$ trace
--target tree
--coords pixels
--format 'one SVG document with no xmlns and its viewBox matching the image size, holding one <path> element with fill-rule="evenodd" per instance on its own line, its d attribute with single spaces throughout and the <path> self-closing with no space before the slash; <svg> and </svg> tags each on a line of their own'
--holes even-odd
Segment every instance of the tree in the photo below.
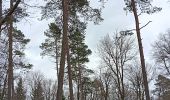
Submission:
<svg viewBox="0 0 170 100">
<path fill-rule="evenodd" d="M 158 75 L 158 79 L 156 81 L 155 87 L 156 86 L 155 90 L 153 90 L 153 92 L 158 98 L 158 100 L 169 100 L 170 96 L 170 79 L 162 75 Z"/>
<path fill-rule="evenodd" d="M 25 38 L 24 34 L 19 30 L 16 29 L 13 24 L 14 22 L 18 22 L 18 19 L 20 19 L 28 15 L 26 14 L 25 14 L 23 9 L 17 5 L 20 3 L 20 0 L 15 1 L 11 0 L 10 3 L 10 8 L 8 9 L 1 9 L 3 13 L 1 17 L 3 17 L 0 22 L 1 24 L 1 32 L 0 41 L 2 45 L 0 46 L 4 48 L 0 48 L 1 54 L 0 59 L 4 59 L 1 61 L 0 60 L 2 67 L 1 65 L 2 79 L 4 79 L 1 84 L 4 84 L 2 88 L 2 98 L 4 97 L 6 90 L 6 86 L 8 89 L 8 96 L 9 100 L 13 97 L 9 97 L 11 96 L 14 96 L 14 86 L 13 69 L 21 68 L 31 68 L 32 65 L 30 64 L 26 64 L 23 58 L 24 58 L 24 53 L 25 45 L 31 40 Z M 8 86 L 4 85 L 7 83 L 5 82 L 8 82 Z M 6 79 L 7 76 L 8 80 L 8 81 Z M 13 5 L 14 3 L 14 7 Z M 7 67 L 8 65 L 8 69 Z M 5 4 L 5 1 L 4 2 Z"/>
<path fill-rule="evenodd" d="M 27 84 L 30 86 L 28 88 L 31 90 L 30 95 L 30 99 L 33 100 L 44 100 L 45 99 L 45 95 L 44 92 L 45 94 L 44 89 L 46 87 L 43 87 L 43 83 L 45 79 L 42 73 L 38 72 L 33 72 L 29 73 L 28 77 L 26 78 L 27 80 Z"/>
<path fill-rule="evenodd" d="M 12 59 L 13 53 L 12 54 L 13 49 L 12 47 L 13 43 L 12 34 L 13 29 L 12 31 L 13 27 L 13 21 L 12 23 L 13 17 L 12 16 L 14 15 L 10 15 L 9 27 L 8 36 L 8 40 L 9 42 L 8 47 L 9 45 L 8 49 L 9 47 L 8 52 L 8 72 L 7 70 L 8 74 L 8 100 L 12 100 L 13 93 L 12 92 L 12 88 L 13 86 L 12 87 L 13 83 L 13 57 Z M 10 9 L 12 9 L 13 5 L 13 1 L 11 0 L 10 1 Z"/>
<path fill-rule="evenodd" d="M 2 19 L 2 0 L 0 0 L 0 19 Z M 1 35 L 1 26 L 3 25 L 0 25 L 0 37 Z"/>
<path fill-rule="evenodd" d="M 167 74 L 169 74 L 170 76 L 170 68 L 169 70 L 170 66 L 170 39 L 169 41 L 170 36 L 170 32 L 168 29 L 167 33 L 163 34 L 161 34 L 159 35 L 159 39 L 155 41 L 153 45 L 152 46 L 153 49 L 151 50 L 153 51 L 152 55 L 154 59 L 156 64 L 159 64 L 159 68 L 162 68 L 166 70 Z"/>
<path fill-rule="evenodd" d="M 28 89 L 27 94 L 27 99 L 32 100 L 54 100 L 56 99 L 57 87 L 57 81 L 52 79 L 48 79 L 44 77 L 44 73 L 43 75 L 42 73 L 38 71 L 39 72 L 32 72 L 28 73 L 28 74 L 25 78 L 26 82 L 25 83 L 25 87 L 26 85 Z"/>
<path fill-rule="evenodd" d="M 45 100 L 55 100 L 55 98 L 54 98 L 56 94 L 56 85 L 54 81 L 50 79 L 45 79 L 43 82 L 42 86 L 44 91 L 44 96 Z"/>
<path fill-rule="evenodd" d="M 115 34 L 114 34 L 113 38 L 109 38 L 111 37 L 108 35 L 103 38 L 100 42 L 98 46 L 98 50 L 101 60 L 106 68 L 112 72 L 112 76 L 117 89 L 116 89 L 118 93 L 117 96 L 119 100 L 124 100 L 126 95 L 125 94 L 124 77 L 124 70 L 127 66 L 128 62 L 129 62 L 135 57 L 136 53 L 133 51 L 134 47 L 133 41 L 130 37 L 122 35 L 118 33 L 117 33 Z"/>
<path fill-rule="evenodd" d="M 58 72 L 59 72 L 58 70 L 59 60 L 61 52 L 61 29 L 59 29 L 59 27 L 55 24 L 57 23 L 51 23 L 49 26 L 49 31 L 48 29 L 45 33 L 44 31 L 44 34 L 47 38 L 43 44 L 42 42 L 40 48 L 43 50 L 41 54 L 43 56 L 45 56 L 46 55 L 51 57 L 55 59 L 56 66 L 57 72 L 57 79 L 58 77 Z"/>
<path fill-rule="evenodd" d="M 68 41 L 68 36 L 67 38 L 68 32 L 67 34 L 68 30 L 68 1 L 66 0 L 64 0 L 62 1 L 63 5 L 62 4 L 63 12 L 63 32 L 62 45 L 61 56 L 60 65 L 59 74 L 58 79 L 59 77 L 58 82 L 57 95 L 56 100 L 62 100 L 62 96 L 61 96 L 63 93 L 63 84 L 64 72 L 65 62 L 65 58 L 67 53 Z"/>
<path fill-rule="evenodd" d="M 70 34 L 69 38 L 71 43 L 70 44 L 70 51 L 71 57 L 70 55 L 71 61 L 71 63 L 74 77 L 73 75 L 73 77 L 77 83 L 77 99 L 79 100 L 80 97 L 82 99 L 80 100 L 84 100 L 83 97 L 83 93 L 82 95 L 83 89 L 82 89 L 83 87 L 82 81 L 83 77 L 83 68 L 85 72 L 86 69 L 83 67 L 86 62 L 89 62 L 88 56 L 91 54 L 91 50 L 87 48 L 89 47 L 84 43 L 85 38 L 84 34 L 81 33 L 80 30 L 76 29 L 78 30 L 76 31 L 72 34 Z"/>
<path fill-rule="evenodd" d="M 150 100 L 149 90 L 148 86 L 147 75 L 145 66 L 145 62 L 142 43 L 141 37 L 141 33 L 140 31 L 141 29 L 139 23 L 139 19 L 138 14 L 139 16 L 138 12 L 139 14 L 138 9 L 138 5 L 139 7 L 139 9 L 142 11 L 139 13 L 145 13 L 149 14 L 154 13 L 161 10 L 161 8 L 155 7 L 154 8 L 151 4 L 151 0 L 137 0 L 139 1 L 135 0 L 124 0 L 126 5 L 125 10 L 129 11 L 133 13 L 135 19 L 136 29 L 135 29 L 136 31 L 138 43 L 140 56 L 142 71 L 143 78 L 145 90 L 146 100 Z"/>
<path fill-rule="evenodd" d="M 101 21 L 102 19 L 100 15 L 100 10 L 91 8 L 88 1 L 80 1 L 82 2 L 76 1 L 72 1 L 67 4 L 67 1 L 62 1 L 60 0 L 56 1 L 50 0 L 52 1 L 47 2 L 46 6 L 42 9 L 42 15 L 43 13 L 42 19 L 52 17 L 56 19 L 59 26 L 62 30 L 63 28 L 62 45 L 61 53 L 59 77 L 60 81 L 57 83 L 59 84 L 58 87 L 59 95 L 57 92 L 58 96 L 61 95 L 62 91 L 62 88 L 61 90 L 63 83 L 64 69 L 66 53 L 69 47 L 65 36 L 67 36 L 66 32 L 71 29 L 66 25 L 73 26 L 78 26 L 74 24 L 72 24 L 73 19 L 77 21 L 76 23 L 77 25 L 77 22 L 81 22 L 81 21 L 77 19 L 80 19 L 78 18 L 83 16 L 85 19 L 85 21 L 89 20 L 97 22 Z M 61 15 L 60 13 L 58 17 L 56 11 L 61 11 L 62 13 Z M 70 24 L 68 23 L 69 21 L 72 25 L 68 25 Z M 60 99 L 58 98 L 58 100 L 62 100 Z M 64 15 L 63 16 L 63 17 L 60 16 Z M 63 20 L 61 19 L 62 17 L 63 19 Z M 69 17 L 68 15 L 69 12 Z M 81 27 L 80 24 L 79 26 Z M 54 10 L 51 10 L 52 9 Z M 66 51 L 63 51 L 64 50 Z"/>
<path fill-rule="evenodd" d="M 96 76 L 95 74 L 97 80 L 98 79 L 100 81 L 101 85 L 101 92 L 100 97 L 101 95 L 100 99 L 103 100 L 109 100 L 110 97 L 111 99 L 110 94 L 111 90 L 113 89 L 112 86 L 113 84 L 114 86 L 113 79 L 112 71 L 110 71 L 110 69 L 105 66 L 104 67 L 104 63 L 102 66 L 102 63 L 99 67 L 100 71 Z M 111 98 L 114 99 L 116 98 Z"/>
<path fill-rule="evenodd" d="M 22 78 L 20 78 L 16 88 L 15 91 L 16 89 L 15 94 L 15 99 L 18 100 L 26 100 L 26 90 L 24 89 L 23 82 Z"/>
<path fill-rule="evenodd" d="M 111 81 L 112 77 L 110 76 L 112 76 L 110 71 L 106 71 L 105 73 L 102 73 L 102 77 L 101 75 L 103 82 L 103 84 L 105 88 L 104 87 L 105 91 L 104 96 L 105 100 L 109 100 L 109 88 L 111 84 Z"/>
<path fill-rule="evenodd" d="M 44 100 L 45 98 L 44 97 L 44 93 L 43 89 L 42 84 L 39 80 L 38 83 L 34 85 L 34 88 L 32 90 L 32 98 L 31 96 L 32 100 Z"/>
<path fill-rule="evenodd" d="M 23 33 L 19 30 L 18 30 L 15 28 L 13 28 L 13 47 L 12 45 L 13 51 L 12 50 L 13 54 L 12 56 L 13 60 L 13 70 L 16 71 L 21 72 L 25 71 L 25 72 L 29 70 L 32 66 L 32 64 L 28 63 L 26 59 L 25 60 L 25 56 L 24 49 L 25 51 L 25 46 L 29 43 L 30 39 L 27 39 Z M 2 92 L 3 91 L 5 90 L 6 92 L 6 89 L 7 85 L 6 87 L 5 85 L 7 81 L 6 79 L 7 75 L 7 68 L 8 62 L 7 64 L 8 60 L 7 61 L 8 57 L 8 42 L 9 44 L 8 40 L 7 33 L 8 30 L 4 29 L 2 33 L 4 33 L 1 36 L 0 41 L 1 45 L 0 52 L 1 53 L 0 60 L 1 58 L 0 63 L 0 73 L 1 71 L 0 75 L 1 77 L 0 81 L 1 79 L 0 85 L 1 83 L 1 87 L 0 91 L 1 89 L 3 90 L 1 91 L 4 95 L 4 92 Z"/>
</svg>

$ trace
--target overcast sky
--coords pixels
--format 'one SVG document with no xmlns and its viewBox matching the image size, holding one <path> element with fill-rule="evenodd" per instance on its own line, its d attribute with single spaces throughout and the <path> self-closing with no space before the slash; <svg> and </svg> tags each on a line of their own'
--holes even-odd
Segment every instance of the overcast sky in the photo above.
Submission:
<svg viewBox="0 0 170 100">
<path fill-rule="evenodd" d="M 105 20 L 99 24 L 101 25 L 94 25 L 91 21 L 88 25 L 86 32 L 86 42 L 89 47 L 92 51 L 93 52 L 91 56 L 89 57 L 90 61 L 87 65 L 88 67 L 93 69 L 97 67 L 99 64 L 99 59 L 96 52 L 97 45 L 100 39 L 107 34 L 108 34 L 112 35 L 115 31 L 119 31 L 129 29 L 133 29 L 135 28 L 134 19 L 133 15 L 131 13 L 127 13 L 123 10 L 124 4 L 123 0 L 108 0 L 108 1 L 105 5 L 105 7 L 102 12 L 102 16 Z M 43 58 L 40 56 L 41 50 L 39 47 L 42 42 L 44 42 L 45 37 L 44 36 L 44 32 L 47 28 L 48 30 L 48 24 L 53 21 L 49 20 L 47 20 L 39 21 L 38 18 L 40 18 L 40 9 L 35 9 L 37 10 L 29 10 L 35 12 L 31 14 L 32 17 L 22 21 L 22 22 L 18 23 L 18 28 L 22 30 L 26 35 L 27 37 L 31 39 L 31 42 L 27 45 L 26 54 L 28 61 L 34 65 L 32 70 L 40 71 L 44 73 L 48 78 L 56 78 L 56 74 L 55 65 L 50 58 L 46 57 Z M 150 15 L 144 14 L 140 16 L 140 20 L 141 26 L 145 25 L 148 21 L 152 21 L 149 25 L 141 30 L 142 39 L 145 56 L 146 61 L 147 61 L 151 58 L 150 55 L 151 45 L 156 39 L 158 34 L 166 32 L 167 29 L 170 28 L 170 3 L 166 0 L 153 0 L 153 5 L 156 5 L 163 8 L 161 12 Z M 92 1 L 91 5 L 97 7 L 98 7 L 98 3 Z M 36 0 L 37 2 L 40 0 Z"/>
</svg>

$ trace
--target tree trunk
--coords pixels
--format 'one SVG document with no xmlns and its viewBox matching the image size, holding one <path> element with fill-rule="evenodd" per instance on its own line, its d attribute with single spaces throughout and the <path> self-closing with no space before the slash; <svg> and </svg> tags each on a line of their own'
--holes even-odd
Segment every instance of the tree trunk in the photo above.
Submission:
<svg viewBox="0 0 170 100">
<path fill-rule="evenodd" d="M 80 64 L 78 64 L 79 73 L 78 78 L 79 76 L 79 96 L 80 100 L 83 100 L 82 91 L 83 93 L 82 89 L 83 91 L 82 86 L 82 70 Z M 79 59 L 78 60 L 79 62 Z"/>
<path fill-rule="evenodd" d="M 2 18 L 2 0 L 0 0 L 0 21 Z M 1 36 L 1 24 L 0 26 L 0 38 Z"/>
<path fill-rule="evenodd" d="M 105 100 L 108 100 L 108 96 L 109 92 L 107 91 L 109 91 L 108 84 L 106 84 L 106 91 L 105 96 Z"/>
<path fill-rule="evenodd" d="M 68 100 L 74 100 L 73 91 L 72 77 L 72 73 L 70 61 L 69 47 L 68 42 L 67 41 L 67 57 L 68 71 L 69 85 L 70 99 Z M 68 37 L 67 40 L 68 41 Z"/>
<path fill-rule="evenodd" d="M 4 82 L 3 87 L 2 93 L 0 97 L 0 100 L 4 100 L 5 92 L 7 81 L 7 76 L 6 74 Z"/>
<path fill-rule="evenodd" d="M 142 69 L 143 81 L 145 89 L 145 92 L 146 100 L 150 100 L 149 91 L 148 85 L 147 76 L 145 65 L 145 62 L 143 50 L 141 38 L 140 34 L 142 34 L 140 32 L 139 21 L 136 8 L 135 3 L 135 1 L 133 0 L 131 0 L 132 7 L 134 16 L 135 17 L 136 29 L 137 36 L 139 49 L 140 55 L 141 65 Z"/>
<path fill-rule="evenodd" d="M 62 47 L 61 53 L 60 66 L 59 72 L 58 79 L 59 77 L 58 81 L 58 85 L 57 94 L 56 100 L 62 100 L 63 90 L 63 83 L 64 73 L 65 63 L 65 59 L 67 51 L 67 45 L 66 45 L 68 41 L 67 38 L 68 24 L 68 4 L 67 0 L 62 0 L 63 15 L 63 32 Z"/>
<path fill-rule="evenodd" d="M 12 54 L 13 48 L 12 49 L 13 43 L 13 41 L 12 36 L 13 38 L 12 34 L 13 28 L 12 15 L 11 15 L 9 20 L 9 24 L 8 37 L 8 43 L 9 41 L 8 46 L 9 44 L 8 53 L 8 73 L 7 71 L 8 75 L 8 100 L 12 100 L 12 92 L 13 78 L 13 57 L 12 59 L 13 52 Z M 12 9 L 13 5 L 13 0 L 10 0 L 10 9 Z"/>
<path fill-rule="evenodd" d="M 56 37 L 55 41 L 56 49 L 55 47 L 56 51 L 55 54 L 56 52 L 55 56 L 56 55 L 55 57 L 56 63 L 57 77 L 58 80 L 58 77 L 59 70 L 58 65 L 58 49 L 57 45 L 58 45 L 57 41 L 57 37 Z"/>
<path fill-rule="evenodd" d="M 79 83 L 80 85 L 79 78 L 77 84 L 78 84 L 77 87 L 77 100 L 79 100 L 80 94 L 80 90 L 79 85 L 80 87 Z"/>
</svg>

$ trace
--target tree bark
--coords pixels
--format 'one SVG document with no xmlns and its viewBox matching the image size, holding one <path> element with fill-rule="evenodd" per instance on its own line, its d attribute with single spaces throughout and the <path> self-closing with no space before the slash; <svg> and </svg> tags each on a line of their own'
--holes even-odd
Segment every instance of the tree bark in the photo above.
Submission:
<svg viewBox="0 0 170 100">
<path fill-rule="evenodd" d="M 67 38 L 68 24 L 68 1 L 66 0 L 62 0 L 63 15 L 63 32 L 62 47 L 61 53 L 60 66 L 59 73 L 58 77 L 59 77 L 58 81 L 58 85 L 57 94 L 56 100 L 62 100 L 63 90 L 63 83 L 64 73 L 65 63 L 65 59 L 67 51 L 67 45 L 66 45 L 68 41 Z"/>
<path fill-rule="evenodd" d="M 67 41 L 67 57 L 68 71 L 69 85 L 70 99 L 68 100 L 74 100 L 73 91 L 72 77 L 72 73 L 70 61 L 69 47 L 68 42 Z M 68 37 L 67 40 L 68 41 Z"/>
<path fill-rule="evenodd" d="M 145 92 L 146 100 L 150 100 L 149 89 L 148 85 L 147 76 L 145 65 L 145 61 L 144 56 L 142 44 L 141 35 L 140 36 L 141 32 L 140 34 L 139 20 L 137 13 L 136 6 L 135 5 L 135 1 L 133 0 L 131 0 L 132 8 L 135 19 L 136 26 L 136 30 L 138 42 L 139 49 L 140 55 L 141 65 L 142 69 L 143 81 L 145 89 Z"/>
<path fill-rule="evenodd" d="M 0 0 L 0 21 L 2 18 L 2 0 Z M 1 30 L 1 26 L 3 25 L 0 25 L 0 30 Z M 0 32 L 0 38 L 1 36 L 1 31 Z"/>
<path fill-rule="evenodd" d="M 105 96 L 105 100 L 108 100 L 109 88 L 107 83 L 106 86 L 106 91 Z"/>
<path fill-rule="evenodd" d="M 2 93 L 0 97 L 0 100 L 4 100 L 5 90 L 7 82 L 7 74 L 6 74 L 4 82 L 3 87 Z"/>
<path fill-rule="evenodd" d="M 55 48 L 56 50 L 55 55 L 56 65 L 57 75 L 57 79 L 59 79 L 58 76 L 59 70 L 58 66 L 59 68 L 58 63 L 58 46 L 56 45 L 58 45 L 57 41 L 58 43 L 57 38 L 56 36 L 55 43 L 56 47 Z"/>
<path fill-rule="evenodd" d="M 78 76 L 79 78 L 78 77 L 79 83 L 79 85 L 78 83 L 79 87 L 79 92 L 78 90 L 79 94 L 79 99 L 82 100 L 83 100 L 82 91 L 83 93 L 82 89 L 83 91 L 82 86 L 82 70 L 80 64 L 78 62 L 78 68 L 79 72 Z M 79 59 L 78 60 L 79 62 Z"/>
<path fill-rule="evenodd" d="M 12 49 L 13 43 L 13 38 L 12 40 L 13 35 L 12 37 L 13 28 L 12 15 L 12 14 L 10 16 L 9 23 L 8 38 L 8 43 L 9 41 L 8 46 L 9 46 L 8 51 L 8 100 L 12 100 L 12 93 L 13 79 L 13 57 L 12 59 L 13 52 L 12 54 L 13 48 Z M 14 8 L 13 7 L 13 0 L 10 0 L 10 9 Z"/>
</svg>

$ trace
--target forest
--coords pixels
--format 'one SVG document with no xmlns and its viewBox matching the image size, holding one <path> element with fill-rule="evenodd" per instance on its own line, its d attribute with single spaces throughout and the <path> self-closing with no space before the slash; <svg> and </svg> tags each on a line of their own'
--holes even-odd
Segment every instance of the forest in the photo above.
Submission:
<svg viewBox="0 0 170 100">
<path fill-rule="evenodd" d="M 170 4 L 169 0 L 87 0 L 0 0 L 0 100 L 170 100 L 170 26 L 168 21 L 170 16 Z"/>
</svg>

